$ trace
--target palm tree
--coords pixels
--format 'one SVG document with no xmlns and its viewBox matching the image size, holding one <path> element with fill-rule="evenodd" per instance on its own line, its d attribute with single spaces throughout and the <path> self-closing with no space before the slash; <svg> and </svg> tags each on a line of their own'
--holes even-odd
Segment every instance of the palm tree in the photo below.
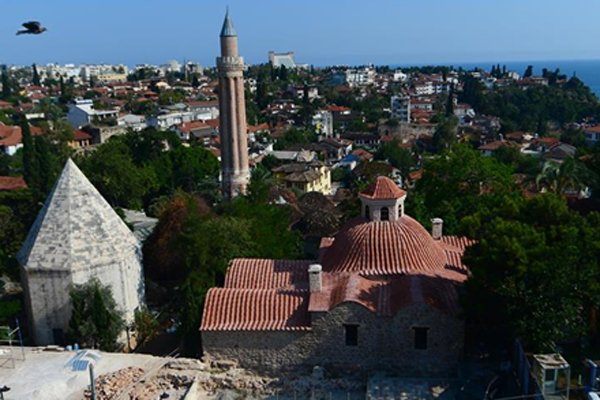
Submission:
<svg viewBox="0 0 600 400">
<path fill-rule="evenodd" d="M 558 163 L 554 161 L 548 161 L 544 163 L 542 170 L 536 177 L 536 185 L 540 191 L 547 191 L 558 194 L 563 195 L 574 192 L 579 193 L 587 188 L 590 178 L 589 170 L 580 162 L 573 158 L 568 158 L 562 163 Z"/>
</svg>

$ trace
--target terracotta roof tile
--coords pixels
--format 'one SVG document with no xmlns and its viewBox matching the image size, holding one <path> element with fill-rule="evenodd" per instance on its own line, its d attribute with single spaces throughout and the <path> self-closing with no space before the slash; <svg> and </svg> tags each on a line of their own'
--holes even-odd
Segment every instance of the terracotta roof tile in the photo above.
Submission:
<svg viewBox="0 0 600 400">
<path fill-rule="evenodd" d="M 279 288 L 298 289 L 307 289 L 308 273 L 308 266 L 315 261 L 305 260 L 281 260 L 239 258 L 232 261 L 227 271 L 224 287 L 227 288 L 250 289 L 275 289 Z"/>
<path fill-rule="evenodd" d="M 363 277 L 357 274 L 345 273 L 324 273 L 322 291 L 317 293 L 311 293 L 308 312 L 328 312 L 344 302 L 353 302 L 359 304 L 380 316 L 392 316 L 405 307 L 417 304 L 427 304 L 443 312 L 454 314 L 459 311 L 456 282 L 445 279 L 410 275 L 378 278 L 368 277 Z"/>
<path fill-rule="evenodd" d="M 308 312 L 308 292 L 299 290 L 291 291 L 279 290 L 212 288 L 207 294 L 200 331 L 279 331 L 310 330 L 310 320 Z"/>
<path fill-rule="evenodd" d="M 0 176 L 0 191 L 7 191 L 27 188 L 27 185 L 23 177 L 19 176 L 18 177 L 6 176 Z"/>
<path fill-rule="evenodd" d="M 366 190 L 360 193 L 360 196 L 366 198 L 373 200 L 380 200 L 397 199 L 402 197 L 406 195 L 405 191 L 399 188 L 397 184 L 389 178 L 384 176 L 379 176 L 374 183 L 369 186 Z"/>
<path fill-rule="evenodd" d="M 359 272 L 364 275 L 404 274 L 442 271 L 446 264 L 446 256 L 443 249 L 417 221 L 406 215 L 393 222 L 369 222 L 363 218 L 357 218 L 346 226 L 336 237 L 333 243 L 325 253 L 322 261 L 324 269 L 328 271 L 348 271 Z"/>
<path fill-rule="evenodd" d="M 92 138 L 92 136 L 86 132 L 78 129 L 74 131 L 74 140 L 79 141 L 87 140 L 91 140 Z"/>
</svg>

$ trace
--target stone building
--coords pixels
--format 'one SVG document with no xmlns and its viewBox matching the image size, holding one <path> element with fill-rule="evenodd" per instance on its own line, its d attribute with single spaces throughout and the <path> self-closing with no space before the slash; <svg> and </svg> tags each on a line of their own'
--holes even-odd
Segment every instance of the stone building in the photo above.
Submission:
<svg viewBox="0 0 600 400">
<path fill-rule="evenodd" d="M 409 374 L 447 375 L 454 373 L 463 352 L 464 328 L 457 297 L 457 287 L 468 278 L 468 271 L 461 261 L 464 250 L 472 241 L 462 237 L 443 236 L 441 219 L 434 219 L 431 234 L 404 212 L 405 193 L 390 178 L 379 177 L 375 183 L 360 194 L 363 215 L 351 221 L 333 238 L 322 238 L 319 260 L 298 260 L 234 259 L 229 266 L 223 288 L 212 288 L 207 295 L 201 327 L 203 349 L 209 358 L 235 360 L 244 367 L 267 369 L 292 369 L 314 366 L 372 369 L 392 369 L 397 372 Z"/>
<path fill-rule="evenodd" d="M 227 12 L 220 35 L 221 56 L 217 58 L 217 63 L 219 78 L 219 94 L 220 124 L 219 128 L 221 148 L 221 174 L 223 195 L 227 198 L 231 198 L 245 192 L 249 179 L 247 131 L 244 90 L 244 80 L 243 76 L 244 62 L 238 51 L 238 39 L 231 20 Z"/>
<path fill-rule="evenodd" d="M 129 323 L 133 321 L 134 310 L 143 302 L 144 291 L 140 244 L 126 225 L 73 162 L 69 160 L 39 213 L 17 257 L 22 267 L 21 272 L 25 295 L 27 312 L 35 343 L 41 345 L 63 343 L 70 316 L 69 289 L 75 284 L 82 284 L 94 277 L 111 287 L 114 299 Z"/>
</svg>

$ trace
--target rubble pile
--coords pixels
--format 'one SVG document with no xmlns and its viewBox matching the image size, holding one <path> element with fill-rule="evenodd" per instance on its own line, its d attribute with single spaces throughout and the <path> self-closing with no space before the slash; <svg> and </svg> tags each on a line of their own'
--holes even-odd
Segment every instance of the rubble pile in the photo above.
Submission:
<svg viewBox="0 0 600 400">
<path fill-rule="evenodd" d="M 141 368 L 135 367 L 127 367 L 114 372 L 97 377 L 96 382 L 96 396 L 97 400 L 106 400 L 113 399 L 125 389 L 140 379 L 143 375 L 145 371 Z M 87 390 L 85 398 L 91 398 L 91 394 Z"/>
</svg>

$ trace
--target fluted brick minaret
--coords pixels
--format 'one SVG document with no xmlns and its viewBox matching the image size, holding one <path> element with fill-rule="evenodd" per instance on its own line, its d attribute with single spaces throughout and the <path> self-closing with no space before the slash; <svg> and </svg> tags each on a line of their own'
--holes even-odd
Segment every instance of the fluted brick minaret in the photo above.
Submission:
<svg viewBox="0 0 600 400">
<path fill-rule="evenodd" d="M 219 75 L 220 132 L 221 146 L 221 160 L 222 188 L 225 198 L 230 199 L 245 192 L 249 177 L 247 134 L 243 73 L 244 65 L 243 59 L 238 52 L 238 39 L 228 12 L 227 11 L 220 36 L 221 56 L 217 58 L 217 64 Z"/>
</svg>

